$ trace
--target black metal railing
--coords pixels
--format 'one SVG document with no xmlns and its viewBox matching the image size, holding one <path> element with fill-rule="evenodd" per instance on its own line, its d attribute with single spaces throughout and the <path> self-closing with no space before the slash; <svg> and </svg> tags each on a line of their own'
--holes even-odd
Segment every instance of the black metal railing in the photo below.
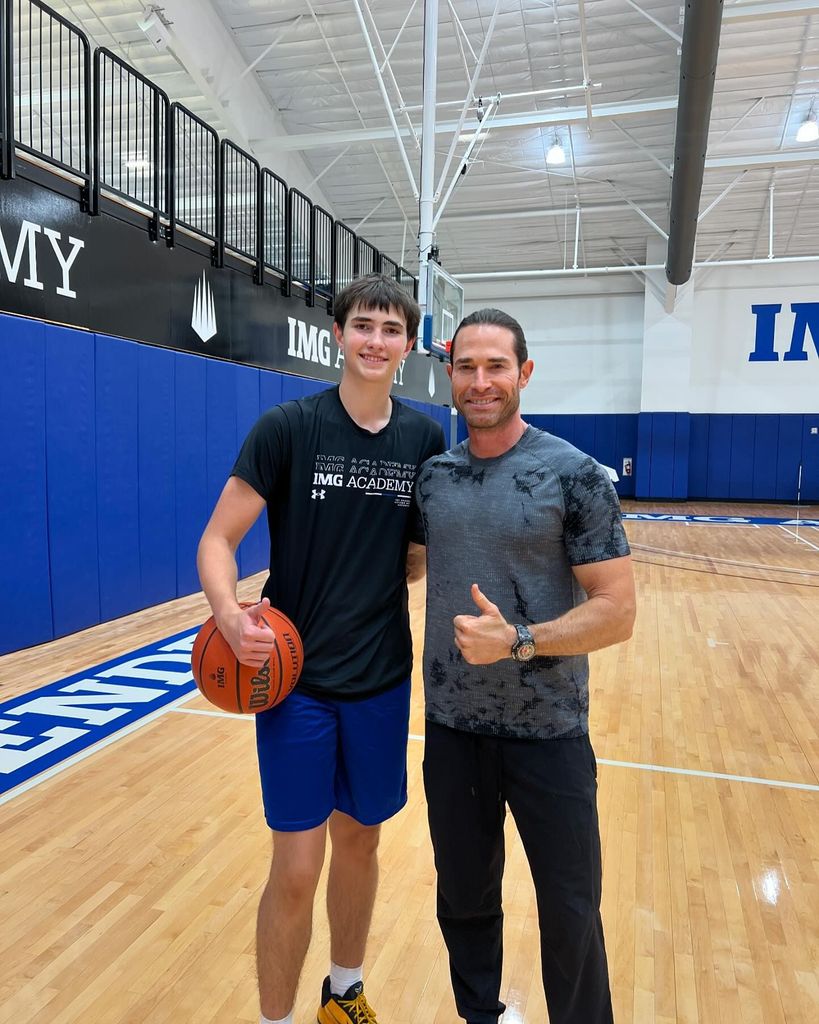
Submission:
<svg viewBox="0 0 819 1024">
<path fill-rule="evenodd" d="M 219 239 L 221 247 L 220 266 L 223 262 L 224 251 L 228 249 L 253 261 L 256 265 L 256 278 L 261 284 L 263 271 L 262 262 L 260 223 L 260 206 L 261 168 L 257 160 L 227 139 L 221 141 L 221 168 L 220 225 Z"/>
<path fill-rule="evenodd" d="M 13 35 L 9 24 L 10 16 L 10 0 L 0 0 L 0 177 L 9 178 L 13 176 L 13 142 L 12 109 L 13 81 L 12 77 L 13 59 L 12 41 Z"/>
<path fill-rule="evenodd" d="M 7 0 L 4 22 L 13 21 L 14 31 L 9 35 L 8 58 L 10 64 L 5 71 L 7 100 L 12 103 L 10 133 L 17 148 L 77 175 L 90 184 L 91 172 L 91 57 L 89 44 L 85 36 L 61 16 L 37 0 Z"/>
<path fill-rule="evenodd" d="M 97 196 L 102 188 L 152 213 L 153 235 L 158 238 L 161 216 L 167 213 L 167 137 L 170 104 L 167 95 L 148 79 L 106 48 L 98 48 L 94 55 L 94 104 L 95 108 L 94 157 L 95 189 Z"/>
<path fill-rule="evenodd" d="M 227 254 L 253 264 L 256 282 L 263 284 L 269 274 L 288 295 L 295 284 L 311 306 L 318 296 L 331 311 L 334 295 L 357 276 L 383 270 L 417 296 L 416 278 L 267 168 L 229 140 L 220 141 L 215 129 L 178 102 L 171 105 L 166 93 L 108 48 L 92 50 L 84 33 L 40 0 L 0 0 L 0 177 L 14 177 L 17 154 L 59 169 L 63 176 L 80 183 L 80 198 L 93 215 L 99 212 L 100 196 L 120 201 L 147 217 L 151 236 L 175 244 L 179 227 L 212 245 L 214 262 L 221 266 Z"/>
<path fill-rule="evenodd" d="M 335 226 L 335 269 L 334 290 L 336 294 L 353 281 L 356 275 L 356 234 L 342 222 L 336 221 Z"/>
<path fill-rule="evenodd" d="M 290 188 L 288 193 L 289 215 L 289 255 L 291 280 L 311 292 L 312 274 L 313 226 L 312 201 L 296 188 Z M 308 302 L 312 305 L 312 296 L 308 294 Z"/>
<path fill-rule="evenodd" d="M 372 273 L 376 273 L 380 271 L 380 253 L 376 248 L 363 238 L 358 237 L 356 243 L 356 272 L 357 276 L 361 276 Z"/>
<path fill-rule="evenodd" d="M 266 167 L 262 172 L 263 221 L 263 250 L 265 266 L 282 276 L 284 289 L 288 293 L 291 278 L 288 240 L 290 236 L 289 217 L 288 186 L 284 180 Z"/>
<path fill-rule="evenodd" d="M 316 293 L 325 299 L 332 299 L 334 274 L 333 269 L 333 219 L 331 215 L 318 205 L 313 205 L 313 273 L 312 278 Z"/>
<path fill-rule="evenodd" d="M 392 278 L 400 283 L 400 266 L 386 255 L 381 254 L 381 272 L 387 276 Z"/>
<path fill-rule="evenodd" d="M 179 225 L 213 242 L 217 242 L 220 151 L 218 135 L 214 129 L 182 105 L 174 103 L 171 108 L 171 119 L 169 137 L 169 175 L 172 185 L 169 195 L 169 212 L 168 243 L 173 245 L 175 228 Z"/>
</svg>

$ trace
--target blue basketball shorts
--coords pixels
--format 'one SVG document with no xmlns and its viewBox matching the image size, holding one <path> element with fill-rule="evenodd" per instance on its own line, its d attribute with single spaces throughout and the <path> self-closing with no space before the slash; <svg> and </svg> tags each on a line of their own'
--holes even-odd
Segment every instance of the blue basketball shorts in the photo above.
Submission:
<svg viewBox="0 0 819 1024">
<path fill-rule="evenodd" d="M 324 823 L 335 809 L 343 812 L 364 825 L 377 825 L 401 810 L 407 799 L 406 757 L 409 721 L 410 680 L 397 687 L 362 701 L 340 701 L 301 694 L 298 689 L 279 705 L 256 716 L 257 746 L 265 817 L 269 828 L 278 831 L 304 831 Z"/>
</svg>

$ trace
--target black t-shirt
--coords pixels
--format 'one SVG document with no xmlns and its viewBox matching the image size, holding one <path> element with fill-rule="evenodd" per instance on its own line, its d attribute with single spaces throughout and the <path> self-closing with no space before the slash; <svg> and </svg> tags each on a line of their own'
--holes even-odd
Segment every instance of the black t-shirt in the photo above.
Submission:
<svg viewBox="0 0 819 1024">
<path fill-rule="evenodd" d="M 261 416 L 246 439 L 231 474 L 247 482 L 266 502 L 271 545 L 270 574 L 262 594 L 295 622 L 304 643 L 305 661 L 298 688 L 316 696 L 355 700 L 387 690 L 409 677 L 412 664 L 406 581 L 407 542 L 425 543 L 413 496 L 418 467 L 428 458 L 445 450 L 443 431 L 438 423 L 393 399 L 390 422 L 376 434 L 359 427 L 346 412 L 336 387 L 305 398 L 273 407 Z"/>
</svg>

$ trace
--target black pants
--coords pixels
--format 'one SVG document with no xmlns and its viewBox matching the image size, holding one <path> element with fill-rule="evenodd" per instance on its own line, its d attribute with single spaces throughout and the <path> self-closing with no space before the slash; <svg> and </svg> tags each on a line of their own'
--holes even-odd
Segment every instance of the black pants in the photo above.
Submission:
<svg viewBox="0 0 819 1024">
<path fill-rule="evenodd" d="M 438 881 L 438 919 L 449 954 L 452 982 L 458 1013 L 471 1024 L 494 1024 L 505 1008 L 499 999 L 502 962 L 502 923 L 501 887 L 504 864 L 504 822 L 507 802 L 513 815 L 527 855 L 536 891 L 541 941 L 541 965 L 550 1024 L 612 1024 L 613 1018 L 600 910 L 601 863 L 596 798 L 596 765 L 589 739 L 524 740 L 489 737 L 455 730 L 427 721 L 424 778 Z"/>
</svg>

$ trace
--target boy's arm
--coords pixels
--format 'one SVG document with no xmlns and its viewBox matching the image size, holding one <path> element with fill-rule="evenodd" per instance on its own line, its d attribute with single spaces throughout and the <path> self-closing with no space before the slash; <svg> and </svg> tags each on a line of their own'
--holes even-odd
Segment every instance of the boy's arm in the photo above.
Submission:
<svg viewBox="0 0 819 1024">
<path fill-rule="evenodd" d="M 406 567 L 407 583 L 413 583 L 424 578 L 426 571 L 426 551 L 424 545 L 410 541 L 408 547 Z"/>
<path fill-rule="evenodd" d="M 201 582 L 218 627 L 241 663 L 260 667 L 271 654 L 270 631 L 258 624 L 262 610 L 270 605 L 267 597 L 252 607 L 241 609 L 236 596 L 237 574 L 236 549 L 265 506 L 265 501 L 249 484 L 232 475 L 226 484 L 200 541 L 197 558 L 197 565 Z"/>
</svg>

